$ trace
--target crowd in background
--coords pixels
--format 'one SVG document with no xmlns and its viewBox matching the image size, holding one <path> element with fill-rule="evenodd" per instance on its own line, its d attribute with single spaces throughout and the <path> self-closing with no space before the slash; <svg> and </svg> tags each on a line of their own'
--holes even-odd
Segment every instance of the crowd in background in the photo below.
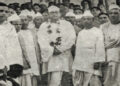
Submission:
<svg viewBox="0 0 120 86">
<path fill-rule="evenodd" d="M 36 3 L 32 4 L 31 2 L 27 2 L 23 4 L 15 3 L 10 3 L 8 6 L 4 3 L 0 2 L 0 74 L 0 85 L 3 86 L 120 86 L 120 55 L 120 12 L 120 0 L 118 0 L 110 5 L 106 6 L 100 1 L 97 6 L 92 6 L 91 1 L 89 0 L 84 0 L 78 5 L 70 2 L 70 0 L 63 0 L 62 3 L 51 2 L 47 3 Z"/>
</svg>

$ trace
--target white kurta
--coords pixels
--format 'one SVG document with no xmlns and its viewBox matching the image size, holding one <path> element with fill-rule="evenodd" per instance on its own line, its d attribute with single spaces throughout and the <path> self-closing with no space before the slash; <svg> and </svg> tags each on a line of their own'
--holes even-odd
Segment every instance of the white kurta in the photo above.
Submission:
<svg viewBox="0 0 120 86">
<path fill-rule="evenodd" d="M 9 22 L 5 22 L 3 25 L 5 28 L 3 34 L 5 36 L 6 44 L 6 50 L 7 60 L 8 60 L 10 65 L 14 64 L 18 64 L 23 65 L 22 53 L 20 45 L 18 38 L 18 36 L 13 25 L 12 26 Z"/>
<path fill-rule="evenodd" d="M 1 66 L 0 64 L 0 69 L 3 69 L 4 67 L 9 65 L 8 62 L 8 60 L 6 56 L 6 47 L 5 43 L 6 43 L 5 39 L 4 32 L 5 27 L 4 27 L 0 25 L 0 60 Z"/>
<path fill-rule="evenodd" d="M 105 24 L 102 28 L 105 38 L 105 44 L 108 44 L 113 41 L 118 41 L 118 45 L 120 42 L 120 24 L 116 25 L 110 24 L 112 23 L 109 23 Z M 120 59 L 120 46 L 115 47 L 117 46 L 113 46 L 113 48 L 107 49 L 106 54 L 107 52 L 107 61 L 119 61 Z"/>
<path fill-rule="evenodd" d="M 70 70 L 70 64 L 72 64 L 72 62 L 70 62 L 70 60 L 72 57 L 71 52 L 71 48 L 72 46 L 75 42 L 76 35 L 75 34 L 74 27 L 68 22 L 64 20 L 59 20 L 58 23 L 56 23 L 46 22 L 42 24 L 38 32 L 38 41 L 41 49 L 41 53 L 42 59 L 43 62 L 48 64 L 47 66 L 47 70 L 46 72 L 62 71 L 64 71 L 69 72 Z M 61 37 L 62 41 L 61 40 L 61 45 L 57 46 L 57 50 L 58 48 L 62 53 L 60 55 L 54 56 L 53 53 L 54 49 L 51 45 L 50 47 L 50 42 L 55 42 L 57 37 Z M 48 33 L 48 29 L 49 25 L 52 31 L 52 33 Z M 57 33 L 56 32 L 59 27 L 60 32 L 59 34 Z"/>
<path fill-rule="evenodd" d="M 85 29 L 80 32 L 78 36 L 76 47 L 76 52 L 75 59 L 73 65 L 73 70 L 77 70 L 86 72 L 99 75 L 101 73 L 98 71 L 94 70 L 94 63 L 97 62 L 101 62 L 105 61 L 105 50 L 104 46 L 103 37 L 102 31 L 95 27 L 94 27 L 91 29 L 87 30 Z"/>
<path fill-rule="evenodd" d="M 109 66 L 108 66 L 105 79 L 104 84 L 106 86 L 117 86 L 117 85 L 119 86 L 120 84 L 120 24 L 116 24 L 114 25 L 110 23 L 108 23 L 104 25 L 102 29 L 104 33 L 105 41 L 105 45 L 110 45 L 110 47 L 106 48 L 107 60 L 109 62 Z"/>
<path fill-rule="evenodd" d="M 19 37 L 22 38 L 22 41 L 21 41 L 22 43 L 21 43 L 22 45 L 21 46 L 24 46 L 24 48 L 26 52 L 26 54 L 30 62 L 29 64 L 30 64 L 31 68 L 30 71 L 28 73 L 34 74 L 33 75 L 40 75 L 40 73 L 39 73 L 39 67 L 38 67 L 37 56 L 36 56 L 35 44 L 32 33 L 30 30 L 22 30 L 19 33 Z M 27 72 L 26 73 L 27 73 Z"/>
</svg>

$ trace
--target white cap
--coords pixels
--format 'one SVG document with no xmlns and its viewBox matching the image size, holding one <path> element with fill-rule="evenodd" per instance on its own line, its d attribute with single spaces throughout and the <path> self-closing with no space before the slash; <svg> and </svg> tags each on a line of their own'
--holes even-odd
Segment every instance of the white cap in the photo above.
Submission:
<svg viewBox="0 0 120 86">
<path fill-rule="evenodd" d="M 34 11 L 29 11 L 28 14 L 28 16 L 34 17 L 35 14 Z"/>
<path fill-rule="evenodd" d="M 68 14 L 67 12 L 65 16 L 68 17 L 75 17 L 76 15 L 72 12 L 68 12 Z"/>
<path fill-rule="evenodd" d="M 48 4 L 44 1 L 42 1 L 41 3 L 40 1 L 40 5 L 44 5 L 48 7 Z"/>
<path fill-rule="evenodd" d="M 39 17 L 43 17 L 41 13 L 36 13 L 38 14 L 35 14 L 33 18 Z"/>
<path fill-rule="evenodd" d="M 28 10 L 24 10 L 20 12 L 22 13 L 18 16 L 23 17 L 27 17 L 29 13 Z"/>
<path fill-rule="evenodd" d="M 14 21 L 20 20 L 20 17 L 16 14 L 11 15 L 9 18 L 8 16 L 8 20 L 9 22 Z"/>
<path fill-rule="evenodd" d="M 61 10 L 57 7 L 55 6 L 51 6 L 48 8 L 48 12 L 59 12 Z"/>
<path fill-rule="evenodd" d="M 109 7 L 109 10 L 116 9 L 120 9 L 120 7 L 119 6 L 115 4 L 111 4 Z"/>
<path fill-rule="evenodd" d="M 83 17 L 94 17 L 90 10 L 86 10 L 83 15 Z"/>
<path fill-rule="evenodd" d="M 82 15 L 76 15 L 75 17 L 76 19 L 80 19 L 84 16 Z"/>
<path fill-rule="evenodd" d="M 35 14 L 32 10 L 31 12 L 28 10 L 23 10 L 22 12 L 21 10 L 20 18 L 22 16 L 26 17 L 29 16 L 34 17 Z"/>
</svg>

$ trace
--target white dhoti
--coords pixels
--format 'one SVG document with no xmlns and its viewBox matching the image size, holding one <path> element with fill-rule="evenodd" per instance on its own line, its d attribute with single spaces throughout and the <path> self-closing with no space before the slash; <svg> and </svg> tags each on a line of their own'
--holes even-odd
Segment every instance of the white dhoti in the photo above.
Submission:
<svg viewBox="0 0 120 86">
<path fill-rule="evenodd" d="M 32 84 L 31 75 L 29 74 L 24 75 L 22 77 L 21 86 L 32 86 Z"/>
<path fill-rule="evenodd" d="M 73 82 L 74 86 L 89 86 L 87 85 L 92 86 L 102 86 L 101 82 L 99 78 L 99 76 L 91 74 L 92 73 L 89 73 L 81 71 L 75 71 L 73 74 Z"/>
<path fill-rule="evenodd" d="M 53 72 L 49 73 L 49 86 L 60 86 L 63 73 L 64 72 Z"/>
<path fill-rule="evenodd" d="M 120 63 L 112 62 L 112 65 L 109 65 L 106 72 L 105 77 L 104 86 L 120 86 Z"/>
</svg>

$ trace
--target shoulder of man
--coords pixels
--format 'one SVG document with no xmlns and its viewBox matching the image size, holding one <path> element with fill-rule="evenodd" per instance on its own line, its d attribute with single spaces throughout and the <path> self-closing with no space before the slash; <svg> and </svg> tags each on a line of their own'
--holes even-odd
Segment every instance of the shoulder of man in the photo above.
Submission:
<svg viewBox="0 0 120 86">
<path fill-rule="evenodd" d="M 93 31 L 96 35 L 103 34 L 102 30 L 100 28 L 94 27 L 93 26 Z"/>
<path fill-rule="evenodd" d="M 104 29 L 108 28 L 110 24 L 110 22 L 103 24 L 101 29 L 103 30 Z"/>
<path fill-rule="evenodd" d="M 40 28 L 46 27 L 48 24 L 48 22 L 43 22 L 40 26 Z"/>
</svg>

